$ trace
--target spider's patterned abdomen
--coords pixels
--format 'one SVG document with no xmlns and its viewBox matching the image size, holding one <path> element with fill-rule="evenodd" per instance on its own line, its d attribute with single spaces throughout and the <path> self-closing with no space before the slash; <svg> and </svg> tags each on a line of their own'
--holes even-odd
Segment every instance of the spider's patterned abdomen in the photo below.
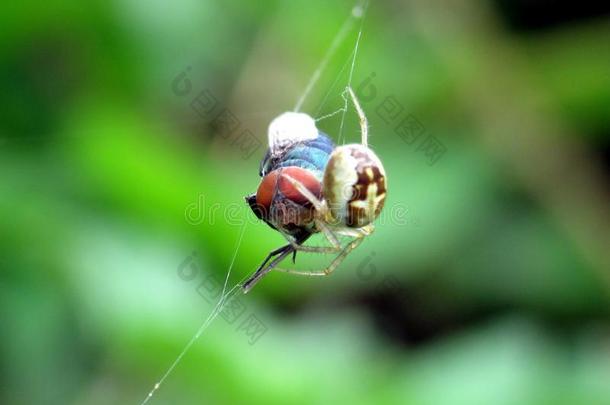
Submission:
<svg viewBox="0 0 610 405">
<path fill-rule="evenodd" d="M 333 218 L 348 227 L 357 228 L 367 225 L 378 217 L 384 205 L 387 190 L 385 171 L 381 162 L 372 150 L 359 144 L 354 144 L 337 147 L 330 158 L 325 171 L 323 183 L 323 192 Z"/>
</svg>

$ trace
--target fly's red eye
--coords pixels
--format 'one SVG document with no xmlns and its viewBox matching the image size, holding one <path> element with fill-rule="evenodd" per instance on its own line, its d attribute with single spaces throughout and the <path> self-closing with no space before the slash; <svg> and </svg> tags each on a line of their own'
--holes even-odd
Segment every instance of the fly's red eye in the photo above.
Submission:
<svg viewBox="0 0 610 405">
<path fill-rule="evenodd" d="M 299 182 L 315 195 L 319 197 L 321 193 L 321 183 L 309 170 L 297 167 L 285 167 L 273 171 L 266 175 L 262 180 L 257 191 L 256 197 L 256 201 L 259 206 L 268 212 L 273 200 L 277 194 L 281 194 L 284 198 L 302 206 L 308 204 L 309 200 L 297 190 L 295 186 L 287 179 L 281 175 L 286 174 Z"/>
</svg>

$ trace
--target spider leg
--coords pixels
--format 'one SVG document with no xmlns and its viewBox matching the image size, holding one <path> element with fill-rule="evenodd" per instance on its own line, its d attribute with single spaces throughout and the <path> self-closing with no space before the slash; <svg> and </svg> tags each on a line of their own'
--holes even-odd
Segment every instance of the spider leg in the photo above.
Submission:
<svg viewBox="0 0 610 405">
<path fill-rule="evenodd" d="M 291 274 L 302 276 L 325 276 L 329 275 L 340 265 L 350 252 L 356 248 L 361 244 L 365 237 L 358 237 L 350 242 L 335 258 L 324 270 L 318 271 L 304 271 L 281 268 L 276 267 L 275 270 Z"/>
<path fill-rule="evenodd" d="M 348 86 L 347 89 L 349 93 L 354 104 L 356 110 L 359 117 L 361 132 L 361 145 L 368 147 L 368 121 L 364 112 L 354 92 L 350 86 Z"/>
<path fill-rule="evenodd" d="M 303 244 L 306 240 L 296 240 L 282 230 L 278 230 L 285 238 L 290 244 L 286 246 L 292 246 L 294 250 L 293 259 L 293 263 L 297 251 L 307 252 L 312 253 L 320 253 L 324 254 L 331 253 L 337 253 L 341 250 L 341 246 L 337 240 L 337 245 L 329 246 L 304 246 Z"/>
<path fill-rule="evenodd" d="M 323 207 L 323 202 L 319 200 L 317 196 L 316 196 L 299 181 L 287 174 L 281 174 L 281 176 L 290 182 L 314 207 L 317 211 L 322 212 L 324 208 Z"/>
<path fill-rule="evenodd" d="M 364 241 L 364 237 L 360 237 L 351 241 L 331 263 L 325 270 L 324 268 L 324 273 L 329 274 L 333 272 L 343 261 L 351 251 L 355 249 Z"/>
<path fill-rule="evenodd" d="M 305 241 L 297 241 L 295 242 L 291 240 L 289 244 L 283 246 L 269 253 L 263 262 L 254 273 L 253 275 L 246 280 L 242 287 L 244 293 L 249 292 L 259 280 L 272 270 L 285 271 L 276 267 L 278 264 L 291 254 L 293 255 L 293 264 L 295 259 L 297 251 L 324 253 L 336 253 L 337 249 L 333 247 L 314 247 L 304 246 L 300 245 Z M 275 258 L 269 263 L 269 262 L 274 256 Z"/>
<path fill-rule="evenodd" d="M 307 248 L 297 244 L 298 245 L 289 244 L 277 249 L 269 254 L 267 258 L 254 274 L 243 284 L 243 290 L 245 294 L 265 275 L 272 270 L 303 276 L 325 276 L 330 274 L 341 264 L 348 254 L 360 245 L 364 241 L 365 234 L 358 234 L 333 260 L 323 271 L 314 271 L 310 272 L 280 268 L 276 266 L 290 254 L 294 254 L 298 250 L 304 250 L 301 248 Z M 267 263 L 273 255 L 274 251 L 276 256 L 268 265 Z"/>
<path fill-rule="evenodd" d="M 300 251 L 318 253 L 336 253 L 340 251 L 341 247 L 340 243 L 337 238 L 332 232 L 324 223 L 325 222 L 316 219 L 316 227 L 323 232 L 331 244 L 331 247 L 319 246 L 303 246 L 300 244 L 292 242 L 290 238 L 286 238 L 291 242 L 296 251 Z M 324 203 L 299 181 L 286 174 L 281 175 L 292 184 L 314 207 L 319 214 L 322 214 L 326 209 Z"/>
<path fill-rule="evenodd" d="M 333 253 L 337 253 L 341 251 L 341 246 L 337 247 L 329 246 L 313 246 L 291 245 L 295 251 L 295 252 L 300 251 L 300 252 L 315 253 L 328 254 Z"/>
<path fill-rule="evenodd" d="M 327 276 L 328 274 L 322 271 L 303 271 L 290 269 L 280 268 L 276 267 L 275 270 L 285 273 L 294 275 L 303 276 Z"/>
<path fill-rule="evenodd" d="M 373 233 L 374 229 L 374 224 L 369 224 L 360 228 L 343 228 L 335 230 L 335 233 L 339 235 L 357 238 L 360 237 L 368 236 Z"/>
<path fill-rule="evenodd" d="M 317 220 L 316 223 L 317 228 L 321 230 L 324 234 L 328 240 L 336 250 L 338 252 L 341 246 L 339 241 L 336 235 L 335 234 L 326 223 L 320 220 Z"/>
<path fill-rule="evenodd" d="M 316 220 L 316 226 L 326 237 L 332 246 L 306 246 L 294 241 L 285 235 L 287 240 L 291 243 L 295 250 L 295 252 L 298 251 L 313 253 L 319 253 L 324 254 L 337 253 L 341 252 L 342 248 L 341 244 L 334 231 L 321 220 Z M 356 238 L 368 235 L 367 233 L 361 233 L 356 230 L 346 230 L 345 233 L 341 231 L 337 231 L 336 233 Z"/>
</svg>

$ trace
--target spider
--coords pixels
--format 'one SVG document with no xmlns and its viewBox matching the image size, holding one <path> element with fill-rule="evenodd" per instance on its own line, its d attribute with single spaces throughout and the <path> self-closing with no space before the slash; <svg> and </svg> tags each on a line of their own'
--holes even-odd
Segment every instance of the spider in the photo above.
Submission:
<svg viewBox="0 0 610 405">
<path fill-rule="evenodd" d="M 246 196 L 246 200 L 256 216 L 284 235 L 289 243 L 269 253 L 257 270 L 243 285 L 244 292 L 248 292 L 264 275 L 273 270 L 308 276 L 325 276 L 330 274 L 338 267 L 348 254 L 360 245 L 364 239 L 374 231 L 373 221 L 378 217 L 384 205 L 386 194 L 386 174 L 380 159 L 368 146 L 368 121 L 352 88 L 346 87 L 359 117 L 361 144 L 349 144 L 336 147 L 330 139 L 316 128 L 314 119 L 305 113 L 287 112 L 275 118 L 270 124 L 268 133 L 269 147 L 261 163 L 259 173 L 262 178 L 256 193 Z M 307 272 L 280 268 L 276 266 L 292 253 L 294 262 L 298 251 L 316 253 L 337 254 L 324 270 Z M 304 246 L 305 242 L 314 234 L 320 232 L 324 234 L 331 246 Z M 352 239 L 344 247 L 340 244 L 338 236 L 346 236 Z"/>
</svg>

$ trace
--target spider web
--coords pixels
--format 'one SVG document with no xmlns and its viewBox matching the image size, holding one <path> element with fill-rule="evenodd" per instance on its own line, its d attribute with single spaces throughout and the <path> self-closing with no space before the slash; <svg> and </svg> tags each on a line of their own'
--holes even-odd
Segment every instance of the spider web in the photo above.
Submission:
<svg viewBox="0 0 610 405">
<path fill-rule="evenodd" d="M 166 379 L 173 371 L 193 345 L 207 329 L 230 301 L 235 297 L 240 290 L 241 285 L 247 277 L 245 277 L 237 283 L 229 290 L 227 291 L 228 282 L 244 236 L 248 221 L 244 221 L 234 253 L 225 278 L 221 295 L 218 301 L 209 315 L 203 322 L 189 341 L 159 380 L 153 387 L 141 404 L 145 404 L 153 397 L 155 393 L 161 386 Z"/>
<path fill-rule="evenodd" d="M 310 79 L 304 91 L 298 100 L 293 111 L 298 112 L 302 106 L 305 100 L 319 79 L 342 42 L 343 42 L 356 23 L 360 21 L 358 32 L 353 49 L 345 62 L 326 92 L 315 113 L 315 121 L 317 122 L 334 116 L 341 113 L 341 118 L 338 136 L 337 140 L 337 144 L 341 144 L 343 140 L 343 133 L 345 118 L 348 108 L 348 88 L 352 86 L 353 75 L 360 42 L 363 30 L 364 18 L 365 13 L 368 7 L 368 0 L 359 0 L 353 7 L 350 14 L 343 24 L 340 30 L 333 40 L 325 55 Z M 330 113 L 320 116 L 319 115 L 339 81 L 343 77 L 343 73 L 348 66 L 350 67 L 347 79 L 347 83 L 341 92 L 341 97 L 343 101 L 342 107 Z"/>
<path fill-rule="evenodd" d="M 360 20 L 359 30 L 354 47 L 347 60 L 326 93 L 319 106 L 316 115 L 321 111 L 348 65 L 350 66 L 347 84 L 341 94 L 344 104 L 340 109 L 315 119 L 319 121 L 342 113 L 341 121 L 337 143 L 341 143 L 345 116 L 348 106 L 347 88 L 351 86 L 358 48 L 363 28 L 364 15 L 368 4 L 368 0 L 359 0 L 353 7 L 349 15 L 332 41 L 328 49 L 312 75 L 305 89 L 299 98 L 293 110 L 298 112 L 326 69 L 329 62 L 352 29 L 358 20 Z M 161 377 L 154 385 L 141 403 L 143 405 L 149 402 L 196 342 L 206 331 L 230 301 L 241 292 L 243 283 L 251 276 L 248 274 L 227 290 L 231 273 L 242 243 L 248 221 L 246 219 L 242 228 L 228 269 L 225 278 L 221 295 L 215 306 Z"/>
</svg>

